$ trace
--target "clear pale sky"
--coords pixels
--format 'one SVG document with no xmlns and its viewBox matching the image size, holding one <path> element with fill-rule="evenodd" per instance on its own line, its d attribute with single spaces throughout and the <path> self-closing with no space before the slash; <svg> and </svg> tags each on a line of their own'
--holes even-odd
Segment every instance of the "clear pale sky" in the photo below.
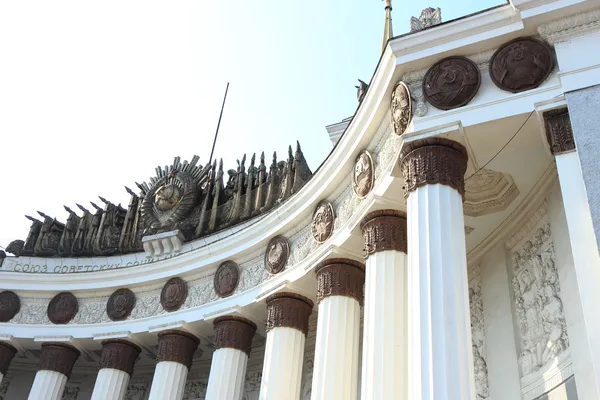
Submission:
<svg viewBox="0 0 600 400">
<path fill-rule="evenodd" d="M 169 165 L 175 155 L 187 159 L 198 153 L 202 165 L 208 160 L 226 82 L 231 84 L 215 154 L 225 159 L 225 169 L 233 168 L 242 154 L 264 151 L 269 161 L 274 150 L 283 158 L 289 145 L 299 139 L 312 170 L 321 164 L 332 148 L 324 126 L 351 116 L 357 106 L 355 86 L 359 77 L 368 83 L 379 59 L 384 17 L 384 3 L 378 0 L 304 1 L 247 0 L 213 1 L 106 0 L 99 2 L 76 0 L 22 0 L 0 2 L 0 169 L 2 176 L 0 211 L 0 246 L 6 246 L 12 240 L 26 238 L 30 223 L 23 215 L 37 216 L 37 209 L 65 221 L 64 204 L 73 208 L 77 202 L 89 208 L 89 201 L 98 202 L 98 194 L 116 203 L 128 204 L 128 196 L 123 188 L 150 178 L 156 165 Z M 504 3 L 500 0 L 459 0 L 407 1 L 393 0 L 394 35 L 408 32 L 410 16 L 418 16 L 424 7 L 441 7 L 444 21 Z"/>
</svg>

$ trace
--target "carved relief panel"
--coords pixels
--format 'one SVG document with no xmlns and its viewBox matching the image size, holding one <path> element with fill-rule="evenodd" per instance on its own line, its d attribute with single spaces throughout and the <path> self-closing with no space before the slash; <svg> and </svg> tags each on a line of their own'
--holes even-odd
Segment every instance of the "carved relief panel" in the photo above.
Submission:
<svg viewBox="0 0 600 400">
<path fill-rule="evenodd" d="M 475 381 L 477 400 L 485 400 L 490 398 L 490 389 L 489 389 L 486 351 L 485 344 L 485 326 L 483 308 L 483 303 L 481 293 L 481 284 L 480 277 L 476 277 L 469 282 L 469 296 L 471 320 L 473 358 Z"/>
<path fill-rule="evenodd" d="M 538 228 L 533 231 L 530 237 L 514 250 L 512 255 L 513 271 L 513 277 L 512 282 L 514 293 L 516 315 L 520 332 L 520 348 L 519 361 L 522 377 L 530 374 L 551 363 L 564 351 L 569 347 L 569 343 L 563 311 L 558 273 L 555 263 L 555 256 L 550 223 L 544 221 Z"/>
</svg>

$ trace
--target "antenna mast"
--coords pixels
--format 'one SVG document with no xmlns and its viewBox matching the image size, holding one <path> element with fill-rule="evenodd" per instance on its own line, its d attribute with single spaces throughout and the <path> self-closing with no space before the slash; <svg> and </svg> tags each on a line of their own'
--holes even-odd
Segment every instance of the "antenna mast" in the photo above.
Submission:
<svg viewBox="0 0 600 400">
<path fill-rule="evenodd" d="M 209 165 L 212 161 L 212 160 L 216 143 L 219 131 L 221 121 L 225 104 L 227 96 L 229 86 L 229 82 L 228 81 L 226 88 L 225 93 L 219 118 L 213 143 L 211 151 L 209 161 Z"/>
</svg>

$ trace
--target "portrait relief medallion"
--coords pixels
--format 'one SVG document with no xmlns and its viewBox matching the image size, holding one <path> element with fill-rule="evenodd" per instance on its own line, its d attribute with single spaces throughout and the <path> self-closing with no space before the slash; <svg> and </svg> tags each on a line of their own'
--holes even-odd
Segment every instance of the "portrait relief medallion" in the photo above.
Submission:
<svg viewBox="0 0 600 400">
<path fill-rule="evenodd" d="M 111 295 L 107 303 L 107 314 L 112 321 L 121 321 L 126 319 L 131 313 L 135 305 L 135 295 L 130 289 L 123 288 L 116 291 Z"/>
<path fill-rule="evenodd" d="M 314 239 L 319 243 L 325 242 L 331 235 L 333 231 L 335 216 L 333 206 L 327 201 L 323 200 L 318 204 L 312 219 L 312 234 Z"/>
<path fill-rule="evenodd" d="M 76 297 L 71 292 L 63 292 L 56 295 L 50 302 L 47 309 L 47 314 L 50 321 L 55 324 L 66 324 L 74 318 L 78 311 L 78 302 Z"/>
<path fill-rule="evenodd" d="M 231 261 L 224 261 L 218 268 L 215 274 L 214 281 L 214 287 L 216 292 L 219 297 L 227 297 L 233 294 L 238 285 L 239 279 L 239 270 L 238 266 L 235 262 Z"/>
<path fill-rule="evenodd" d="M 288 260 L 290 251 L 288 241 L 285 237 L 281 236 L 276 236 L 269 242 L 265 256 L 265 266 L 268 272 L 272 274 L 276 274 L 284 270 L 286 264 Z"/>
<path fill-rule="evenodd" d="M 424 78 L 423 85 L 423 92 L 426 100 L 438 109 L 447 110 L 463 106 L 469 103 L 478 92 L 481 82 L 480 70 L 474 62 L 464 57 L 455 56 L 446 58 L 433 65 L 427 72 Z"/>
<path fill-rule="evenodd" d="M 8 322 L 19 312 L 20 308 L 20 299 L 17 294 L 11 291 L 2 291 L 0 294 L 0 322 Z"/>
<path fill-rule="evenodd" d="M 550 47 L 544 43 L 532 38 L 520 38 L 507 43 L 498 49 L 491 58 L 489 66 L 490 71 L 490 75 L 494 83 L 501 89 L 511 92 L 516 93 L 536 88 L 547 79 L 554 68 L 554 58 Z"/>
<path fill-rule="evenodd" d="M 186 299 L 188 294 L 188 290 L 186 282 L 182 279 L 178 277 L 168 279 L 161 292 L 161 305 L 165 311 L 170 312 L 177 311 L 184 303 Z"/>
<path fill-rule="evenodd" d="M 412 102 L 409 87 L 404 82 L 399 81 L 392 93 L 391 105 L 392 121 L 395 133 L 398 135 L 404 134 L 412 119 Z"/>
<path fill-rule="evenodd" d="M 373 187 L 374 181 L 374 164 L 372 156 L 368 151 L 365 150 L 360 153 L 356 159 L 353 174 L 353 187 L 354 191 L 359 198 L 363 198 L 366 197 Z"/>
</svg>

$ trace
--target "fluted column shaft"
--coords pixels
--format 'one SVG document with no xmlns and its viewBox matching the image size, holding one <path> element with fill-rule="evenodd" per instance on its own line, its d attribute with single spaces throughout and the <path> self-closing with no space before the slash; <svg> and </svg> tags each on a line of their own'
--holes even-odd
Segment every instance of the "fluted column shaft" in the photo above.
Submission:
<svg viewBox="0 0 600 400">
<path fill-rule="evenodd" d="M 361 224 L 364 239 L 366 267 L 362 371 L 361 396 L 363 400 L 374 400 L 396 398 L 405 400 L 407 392 L 407 328 L 406 281 L 407 267 L 406 218 L 396 210 L 380 210 L 367 215 Z"/>
<path fill-rule="evenodd" d="M 316 267 L 317 282 L 318 316 L 317 331 L 312 388 L 312 399 L 348 400 L 357 398 L 360 320 L 360 307 L 363 299 L 364 273 L 364 264 L 355 261 L 344 259 L 328 259 Z"/>
<path fill-rule="evenodd" d="M 193 356 L 197 348 L 199 341 L 196 337 L 189 333 L 177 330 L 167 330 L 159 333 L 159 342 L 157 358 L 158 362 L 153 379 L 150 393 L 149 400 L 182 400 L 186 381 L 189 369 L 191 367 Z"/>
<path fill-rule="evenodd" d="M 305 339 L 308 332 L 308 320 L 313 308 L 313 304 L 311 300 L 293 293 L 283 292 L 267 297 L 267 338 L 259 399 L 264 400 L 279 399 L 294 400 L 300 397 L 303 360 L 304 355 Z"/>
<path fill-rule="evenodd" d="M 49 342 L 42 344 L 41 358 L 35 378 L 29 395 L 28 400 L 61 400 L 67 380 L 70 376 L 74 364 L 80 355 L 79 350 L 69 344 Z"/>
<path fill-rule="evenodd" d="M 131 375 L 133 372 L 134 365 L 141 351 L 141 349 L 136 345 L 126 340 L 115 339 L 111 340 L 106 340 L 102 342 L 102 355 L 100 365 L 100 370 L 97 377 L 91 400 L 102 400 L 106 399 L 121 400 L 124 398 Z"/>
<path fill-rule="evenodd" d="M 3 378 L 6 374 L 12 360 L 17 352 L 16 348 L 4 341 L 0 341 L 0 384 Z"/>
<path fill-rule="evenodd" d="M 408 337 L 409 383 L 409 399 L 430 400 L 458 400 L 475 398 L 471 334 L 463 208 L 464 178 L 467 161 L 467 150 L 458 143 L 445 139 L 433 138 L 407 144 L 403 151 L 401 164 L 406 181 L 408 225 L 408 302 L 409 330 Z"/>
<path fill-rule="evenodd" d="M 241 400 L 244 393 L 244 387 L 247 364 L 251 348 L 252 339 L 256 330 L 256 326 L 253 322 L 239 316 L 225 316 L 218 318 L 214 321 L 215 335 L 215 352 L 213 353 L 206 397 L 207 400 Z"/>
</svg>

